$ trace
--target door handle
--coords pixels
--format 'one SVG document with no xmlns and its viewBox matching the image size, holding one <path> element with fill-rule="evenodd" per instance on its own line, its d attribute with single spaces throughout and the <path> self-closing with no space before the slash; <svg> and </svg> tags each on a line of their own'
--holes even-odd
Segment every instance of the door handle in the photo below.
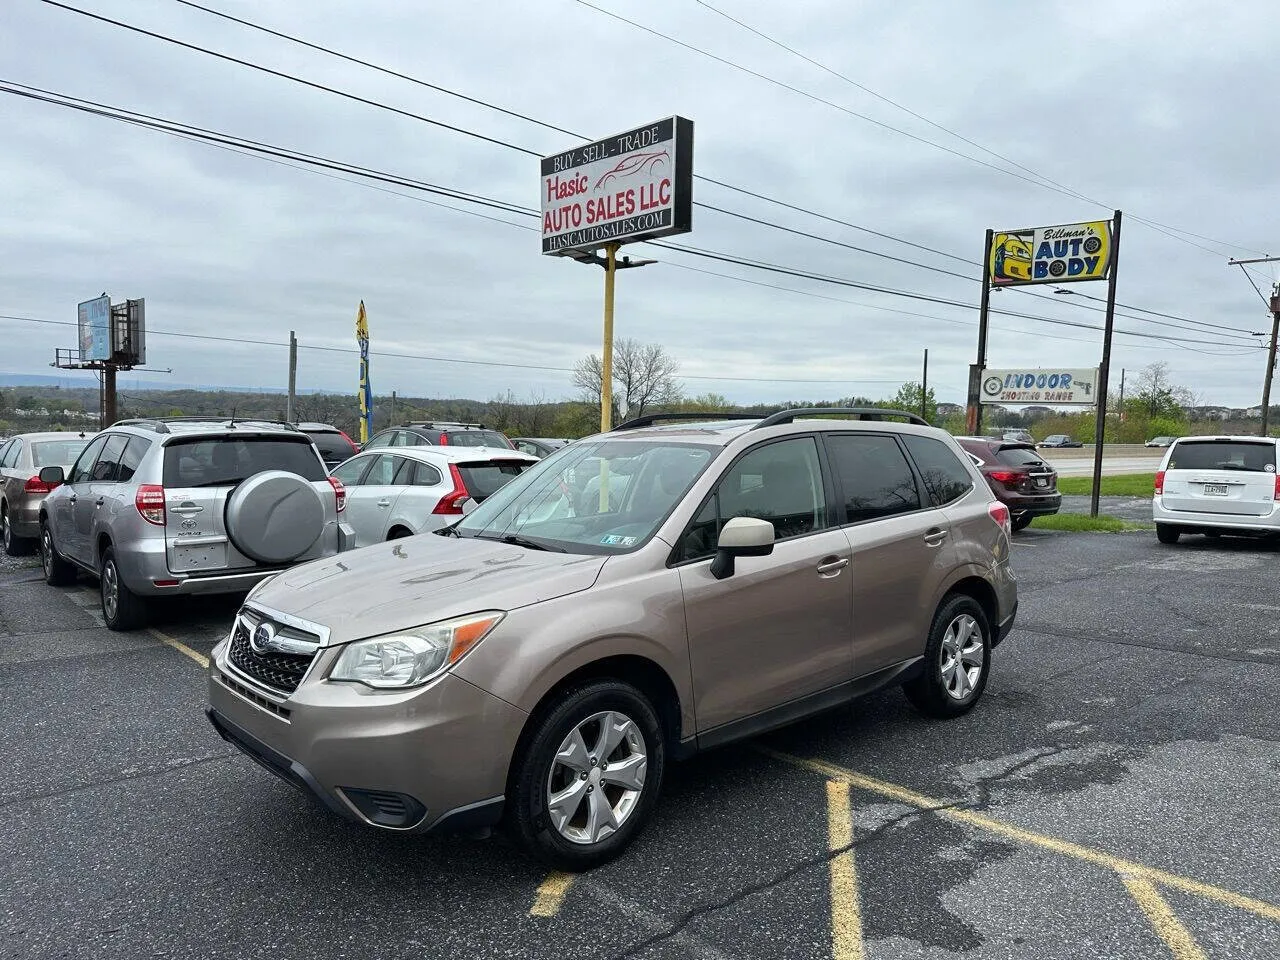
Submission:
<svg viewBox="0 0 1280 960">
<path fill-rule="evenodd" d="M 73 495 L 69 497 L 69 504 L 73 504 L 77 503 L 78 499 L 77 495 Z"/>
<path fill-rule="evenodd" d="M 103 505 L 105 501 L 105 497 L 98 497 L 95 502 L 95 506 L 99 507 Z"/>
<path fill-rule="evenodd" d="M 833 558 L 824 559 L 817 567 L 817 572 L 824 577 L 833 577 L 838 575 L 851 561 L 847 558 Z"/>
<path fill-rule="evenodd" d="M 944 529 L 934 528 L 926 532 L 923 536 L 924 541 L 931 546 L 939 546 L 945 540 L 948 535 L 948 531 Z"/>
<path fill-rule="evenodd" d="M 376 505 L 380 507 L 388 507 L 391 505 L 391 501 L 386 499 L 377 501 Z"/>
</svg>

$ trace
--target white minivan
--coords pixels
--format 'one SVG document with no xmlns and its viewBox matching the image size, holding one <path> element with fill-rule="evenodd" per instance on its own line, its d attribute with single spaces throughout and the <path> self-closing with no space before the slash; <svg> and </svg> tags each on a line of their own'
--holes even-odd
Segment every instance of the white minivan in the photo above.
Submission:
<svg viewBox="0 0 1280 960">
<path fill-rule="evenodd" d="M 1192 437 L 1176 439 L 1165 455 L 1155 477 L 1153 515 L 1159 542 L 1174 545 L 1182 533 L 1256 535 L 1280 535 L 1280 482 L 1277 478 L 1277 440 L 1272 437 Z"/>
</svg>

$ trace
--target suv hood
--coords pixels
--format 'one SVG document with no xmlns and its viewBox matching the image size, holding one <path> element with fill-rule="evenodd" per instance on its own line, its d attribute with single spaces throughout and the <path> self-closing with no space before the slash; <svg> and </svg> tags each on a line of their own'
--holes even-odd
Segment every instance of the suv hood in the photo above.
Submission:
<svg viewBox="0 0 1280 960">
<path fill-rule="evenodd" d="M 585 590 L 594 583 L 608 557 L 547 552 L 486 540 L 425 534 L 378 544 L 297 566 L 274 577 L 254 594 L 249 604 L 289 614 L 330 629 L 329 646 L 485 610 L 511 610 Z"/>
</svg>

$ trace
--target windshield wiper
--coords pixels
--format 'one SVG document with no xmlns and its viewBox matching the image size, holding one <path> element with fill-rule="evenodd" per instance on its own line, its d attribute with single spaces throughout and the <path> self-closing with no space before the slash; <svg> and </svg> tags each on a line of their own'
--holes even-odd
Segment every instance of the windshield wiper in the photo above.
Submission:
<svg viewBox="0 0 1280 960">
<path fill-rule="evenodd" d="M 451 536 L 459 538 L 462 538 L 462 535 L 456 528 L 459 521 L 436 530 L 434 533 L 441 536 Z"/>
<path fill-rule="evenodd" d="M 476 538 L 496 541 L 536 550 L 564 553 L 568 551 L 563 548 L 514 534 L 507 534 L 499 537 L 477 536 Z"/>
</svg>

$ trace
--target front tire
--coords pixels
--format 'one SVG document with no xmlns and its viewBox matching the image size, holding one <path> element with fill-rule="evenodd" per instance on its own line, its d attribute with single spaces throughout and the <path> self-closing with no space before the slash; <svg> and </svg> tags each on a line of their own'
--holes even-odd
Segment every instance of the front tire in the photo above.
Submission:
<svg viewBox="0 0 1280 960">
<path fill-rule="evenodd" d="M 627 683 L 600 679 L 568 690 L 534 721 L 534 732 L 513 764 L 507 796 L 508 824 L 519 843 L 532 855 L 555 868 L 575 872 L 596 868 L 620 854 L 642 829 L 656 803 L 665 770 L 665 738 L 656 711 L 644 694 Z"/>
<path fill-rule="evenodd" d="M 1162 544 L 1172 545 L 1178 543 L 1181 533 L 1180 529 L 1175 526 L 1168 524 L 1156 523 L 1156 533 L 1158 541 Z"/>
<path fill-rule="evenodd" d="M 41 522 L 40 556 L 46 584 L 53 586 L 65 586 L 73 584 L 76 579 L 76 571 L 74 566 L 59 554 L 53 540 L 47 519 Z"/>
<path fill-rule="evenodd" d="M 916 708 L 927 716 L 939 718 L 957 717 L 971 710 L 980 699 L 985 689 L 990 667 L 991 633 L 986 614 L 979 603 L 968 595 L 956 594 L 946 599 L 935 614 L 925 651 L 922 675 L 904 684 L 904 692 Z"/>
<path fill-rule="evenodd" d="M 149 611 L 145 600 L 130 590 L 120 576 L 113 549 L 109 547 L 103 554 L 100 569 L 100 586 L 102 613 L 107 627 L 114 631 L 128 631 L 144 626 L 147 621 Z"/>
</svg>

